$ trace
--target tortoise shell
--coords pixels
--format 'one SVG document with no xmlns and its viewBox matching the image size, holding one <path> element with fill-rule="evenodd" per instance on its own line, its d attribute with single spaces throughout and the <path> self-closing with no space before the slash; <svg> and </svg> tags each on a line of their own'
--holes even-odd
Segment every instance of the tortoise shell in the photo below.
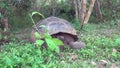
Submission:
<svg viewBox="0 0 120 68">
<path fill-rule="evenodd" d="M 39 33 L 42 37 L 47 30 L 49 34 L 52 35 L 60 33 L 66 33 L 71 35 L 75 37 L 76 38 L 77 37 L 77 33 L 75 29 L 71 26 L 70 22 L 69 22 L 66 20 L 61 18 L 55 17 L 51 16 L 53 17 L 49 17 L 40 21 L 37 23 L 35 23 L 37 24 L 33 26 L 33 30 L 39 32 Z M 43 27 L 42 28 L 42 26 L 43 26 Z"/>
</svg>

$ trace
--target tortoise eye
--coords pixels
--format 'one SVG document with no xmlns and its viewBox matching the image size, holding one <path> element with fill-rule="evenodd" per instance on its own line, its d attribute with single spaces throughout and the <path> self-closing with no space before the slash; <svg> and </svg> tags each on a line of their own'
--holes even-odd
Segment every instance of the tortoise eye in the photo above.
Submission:
<svg viewBox="0 0 120 68">
<path fill-rule="evenodd" d="M 46 29 L 46 26 L 44 25 L 40 25 L 38 29 L 41 30 L 42 29 Z"/>
</svg>

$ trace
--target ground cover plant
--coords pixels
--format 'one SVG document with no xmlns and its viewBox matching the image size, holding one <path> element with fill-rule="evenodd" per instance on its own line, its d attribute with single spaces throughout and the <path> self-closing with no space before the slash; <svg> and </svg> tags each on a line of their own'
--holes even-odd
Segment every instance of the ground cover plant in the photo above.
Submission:
<svg viewBox="0 0 120 68">
<path fill-rule="evenodd" d="M 1 0 L 0 3 L 0 68 L 120 68 L 120 0 L 88 0 L 88 3 L 87 0 Z M 30 42 L 30 34 L 32 29 L 33 21 L 31 21 L 30 15 L 33 11 L 37 11 L 43 14 L 44 14 L 45 18 L 49 17 L 50 16 L 54 16 L 62 18 L 68 20 L 73 26 L 77 31 L 78 35 L 79 41 L 82 41 L 86 43 L 86 47 L 81 49 L 75 50 L 68 47 L 64 48 L 66 49 L 60 52 L 57 46 L 55 45 L 59 44 L 62 44 L 62 42 L 58 43 L 54 43 L 54 42 L 58 42 L 59 39 L 52 38 L 47 32 L 45 37 L 46 39 L 45 41 L 41 40 L 37 40 L 34 44 Z M 43 42 L 47 42 L 49 47 L 50 45 L 54 46 L 55 47 L 50 47 L 46 49 L 47 48 L 41 47 L 43 43 Z M 34 19 L 35 19 L 35 24 L 36 22 L 44 18 L 39 17 L 41 16 L 36 15 Z M 81 30 L 80 27 L 81 26 L 83 21 L 88 21 L 86 25 L 84 23 L 84 25 Z M 41 37 L 39 35 L 36 31 L 36 37 L 39 38 Z M 89 5 L 91 5 L 90 9 L 91 11 L 87 13 L 86 11 L 89 10 Z M 79 23 L 77 17 L 81 17 Z M 37 14 L 41 15 L 40 13 L 34 12 L 33 15 L 37 13 Z M 81 7 L 82 9 L 84 11 L 81 11 Z"/>
<path fill-rule="evenodd" d="M 80 41 L 81 40 L 84 41 L 86 44 L 86 48 L 81 49 L 79 50 L 75 50 L 68 48 L 67 48 L 63 51 L 59 53 L 56 53 L 56 52 L 43 48 L 45 49 L 40 49 L 40 47 L 34 44 L 32 44 L 23 40 L 20 39 L 19 42 L 15 40 L 7 44 L 5 44 L 1 46 L 0 59 L 0 67 L 3 68 L 40 68 L 77 68 L 90 68 L 107 67 L 107 68 L 114 67 L 112 68 L 117 67 L 119 68 L 120 63 L 119 59 L 120 61 L 120 32 L 119 34 L 120 29 L 117 25 L 113 26 L 109 25 L 107 23 L 105 24 L 90 24 L 86 25 L 83 30 L 78 29 L 76 28 L 79 34 L 78 36 Z M 26 34 L 28 34 L 27 32 Z"/>
</svg>

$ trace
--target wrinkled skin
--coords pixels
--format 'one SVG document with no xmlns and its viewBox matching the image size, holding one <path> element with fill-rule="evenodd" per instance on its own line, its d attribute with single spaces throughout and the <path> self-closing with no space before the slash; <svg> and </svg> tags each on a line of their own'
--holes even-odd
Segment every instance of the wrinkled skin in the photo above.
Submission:
<svg viewBox="0 0 120 68">
<path fill-rule="evenodd" d="M 74 37 L 75 36 L 69 35 L 71 34 L 60 33 L 59 34 L 51 35 L 54 37 L 59 39 L 63 41 L 64 45 L 68 45 L 69 46 L 73 49 L 77 49 L 84 48 L 85 47 L 85 43 L 80 41 L 76 41 Z M 63 50 L 64 48 L 64 46 L 60 46 L 60 49 Z"/>
</svg>

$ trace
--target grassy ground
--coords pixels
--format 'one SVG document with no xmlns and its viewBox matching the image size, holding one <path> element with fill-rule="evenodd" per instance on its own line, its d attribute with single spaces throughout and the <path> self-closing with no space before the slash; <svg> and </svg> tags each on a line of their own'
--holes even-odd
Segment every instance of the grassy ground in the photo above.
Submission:
<svg viewBox="0 0 120 68">
<path fill-rule="evenodd" d="M 30 47 L 35 45 L 29 43 L 28 40 L 30 36 L 30 30 L 32 29 L 27 28 L 23 30 L 17 31 L 17 32 L 15 31 L 11 36 L 15 38 L 10 44 L 6 44 L 3 46 L 1 48 L 2 53 L 0 53 L 0 59 L 3 61 L 0 61 L 1 64 L 0 67 L 2 67 L 2 65 L 9 67 L 11 66 L 16 67 L 18 66 L 19 67 L 31 68 L 30 66 L 34 65 L 33 66 L 32 68 L 35 68 L 34 66 L 36 65 L 36 68 L 37 68 L 41 67 L 46 68 L 120 68 L 120 25 L 117 25 L 116 26 L 115 22 L 110 22 L 110 23 L 94 24 L 88 24 L 81 30 L 78 28 L 76 28 L 78 33 L 79 41 L 82 41 L 86 43 L 86 48 L 81 49 L 79 50 L 75 50 L 67 48 L 62 52 L 59 54 L 53 53 L 46 50 L 42 50 L 42 55 L 41 53 L 38 48 L 37 50 L 36 47 Z M 19 60 L 17 61 L 13 60 L 14 58 L 11 59 L 11 54 L 13 54 L 12 56 L 14 57 L 16 56 L 16 60 Z M 5 54 L 7 58 L 2 59 L 2 56 L 3 58 Z M 17 62 L 12 64 L 12 63 L 9 65 L 10 62 Z M 16 42 L 16 38 L 18 40 L 19 38 L 19 41 Z M 22 41 L 24 40 L 28 41 L 26 42 Z M 4 60 L 10 60 L 8 61 L 4 62 L 6 61 Z M 20 61 L 20 59 L 22 60 L 24 61 Z M 112 23 L 115 23 L 113 24 L 109 24 Z M 76 25 L 74 24 L 73 24 L 74 26 Z M 120 22 L 118 23 L 119 24 L 120 24 Z M 24 60 L 27 59 L 29 60 Z M 35 60 L 30 60 L 33 59 Z M 22 55 L 22 59 L 21 57 Z M 37 62 L 36 60 L 37 58 Z M 34 62 L 35 64 L 33 64 Z M 6 50 L 3 50 L 4 49 Z M 10 51 L 12 52 L 9 52 Z M 31 58 L 28 58 L 29 57 Z M 27 62 L 28 61 L 30 62 Z M 37 64 L 38 63 L 40 64 Z"/>
<path fill-rule="evenodd" d="M 86 48 L 79 50 L 70 50 L 63 52 L 62 61 L 61 59 L 60 64 L 58 68 L 63 68 L 61 67 L 66 68 L 120 68 L 120 60 L 119 62 L 120 58 L 120 26 L 118 25 L 113 25 L 106 23 L 108 24 L 87 24 L 85 28 L 83 29 L 85 30 L 80 30 L 78 29 L 79 36 L 78 34 L 79 40 L 80 40 L 85 42 L 86 44 Z"/>
</svg>

